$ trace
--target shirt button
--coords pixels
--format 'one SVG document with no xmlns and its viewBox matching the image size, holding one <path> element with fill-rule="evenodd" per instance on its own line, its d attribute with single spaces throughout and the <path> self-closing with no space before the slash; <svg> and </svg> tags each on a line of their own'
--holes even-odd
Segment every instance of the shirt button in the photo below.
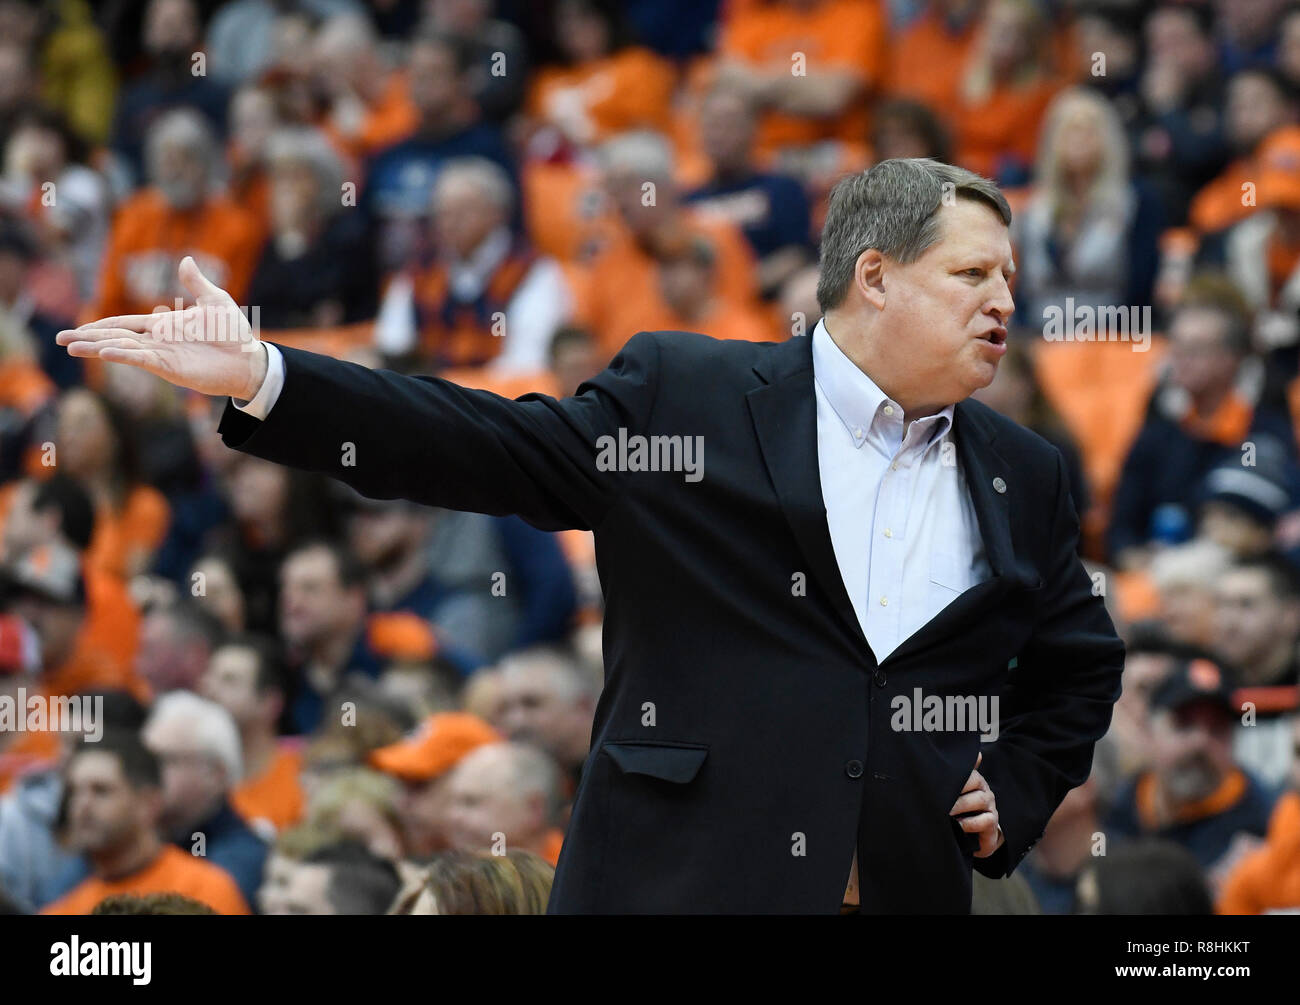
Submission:
<svg viewBox="0 0 1300 1005">
<path fill-rule="evenodd" d="M 891 417 L 894 413 L 894 409 L 892 405 L 886 404 L 883 409 L 884 414 Z"/>
<path fill-rule="evenodd" d="M 880 600 L 879 602 L 881 606 L 887 606 L 888 601 L 886 596 L 881 596 Z"/>
<path fill-rule="evenodd" d="M 861 439 L 863 435 L 863 430 L 859 427 L 854 427 L 853 434 L 856 439 Z"/>
<path fill-rule="evenodd" d="M 891 470 L 895 470 L 895 472 L 898 468 L 898 462 L 896 461 L 890 464 L 892 465 L 890 466 Z"/>
<path fill-rule="evenodd" d="M 887 677 L 885 673 L 881 668 L 877 667 L 873 673 L 873 681 L 877 686 L 882 688 L 886 685 Z"/>
<path fill-rule="evenodd" d="M 854 759 L 847 762 L 845 766 L 845 772 L 847 776 L 853 779 L 860 778 L 864 771 L 864 764 L 859 760 Z"/>
<path fill-rule="evenodd" d="M 883 536 L 887 538 L 892 538 L 892 529 L 886 528 L 883 533 Z"/>
</svg>

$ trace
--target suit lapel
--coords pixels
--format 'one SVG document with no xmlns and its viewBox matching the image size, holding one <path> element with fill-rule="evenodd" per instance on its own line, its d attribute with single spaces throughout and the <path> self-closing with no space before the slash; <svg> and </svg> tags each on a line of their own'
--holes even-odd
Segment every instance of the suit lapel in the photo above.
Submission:
<svg viewBox="0 0 1300 1005">
<path fill-rule="evenodd" d="M 768 359 L 753 369 L 766 382 L 746 394 L 762 455 L 784 513 L 807 562 L 809 576 L 828 597 L 837 615 L 864 649 L 870 649 L 841 577 L 829 533 L 819 471 L 816 408 L 811 352 L 811 335 L 794 337 L 772 349 Z"/>
<path fill-rule="evenodd" d="M 754 371 L 765 383 L 746 394 L 764 460 L 789 525 L 808 563 L 810 576 L 828 597 L 837 615 L 866 652 L 871 650 L 842 580 L 829 533 L 819 471 L 816 410 L 810 336 L 801 336 L 779 344 Z M 891 663 L 947 636 L 1013 586 L 1030 586 L 1037 577 L 1033 568 L 1017 562 L 1011 533 L 1009 500 L 1015 472 L 994 446 L 995 430 L 974 405 L 964 401 L 954 407 L 953 435 L 993 577 L 962 594 L 887 656 Z"/>
</svg>

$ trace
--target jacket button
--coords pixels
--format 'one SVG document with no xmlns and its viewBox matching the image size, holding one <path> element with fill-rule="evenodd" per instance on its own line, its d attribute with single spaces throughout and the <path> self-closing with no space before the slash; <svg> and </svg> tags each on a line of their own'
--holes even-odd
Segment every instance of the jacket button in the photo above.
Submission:
<svg viewBox="0 0 1300 1005">
<path fill-rule="evenodd" d="M 887 678 L 885 672 L 881 669 L 878 666 L 873 673 L 873 680 L 876 686 L 883 688 L 886 684 Z"/>
<path fill-rule="evenodd" d="M 862 776 L 864 771 L 864 764 L 859 760 L 854 759 L 847 762 L 845 766 L 845 771 L 848 777 L 856 779 Z"/>
</svg>

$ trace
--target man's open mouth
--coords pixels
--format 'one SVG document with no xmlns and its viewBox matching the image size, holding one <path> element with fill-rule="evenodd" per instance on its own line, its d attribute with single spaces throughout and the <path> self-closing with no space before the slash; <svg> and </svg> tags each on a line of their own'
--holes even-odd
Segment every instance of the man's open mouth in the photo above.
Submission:
<svg viewBox="0 0 1300 1005">
<path fill-rule="evenodd" d="M 995 345 L 1001 345 L 1006 341 L 1007 335 L 1007 331 L 1005 327 L 995 327 L 980 337 L 990 342 Z"/>
</svg>

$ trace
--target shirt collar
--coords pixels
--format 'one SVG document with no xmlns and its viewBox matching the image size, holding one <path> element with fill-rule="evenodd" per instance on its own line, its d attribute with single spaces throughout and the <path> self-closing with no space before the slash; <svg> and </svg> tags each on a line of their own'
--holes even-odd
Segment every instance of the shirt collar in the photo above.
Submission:
<svg viewBox="0 0 1300 1005">
<path fill-rule="evenodd" d="M 899 451 L 906 433 L 903 424 L 904 413 L 900 405 L 888 397 L 870 377 L 845 355 L 826 330 L 824 319 L 820 319 L 814 329 L 812 350 L 814 377 L 832 409 L 840 419 L 856 447 L 860 447 L 874 436 L 883 438 L 891 454 Z M 935 414 L 913 420 L 912 425 L 920 438 L 918 445 L 928 445 L 941 439 L 951 428 L 955 406 L 950 404 Z"/>
</svg>

